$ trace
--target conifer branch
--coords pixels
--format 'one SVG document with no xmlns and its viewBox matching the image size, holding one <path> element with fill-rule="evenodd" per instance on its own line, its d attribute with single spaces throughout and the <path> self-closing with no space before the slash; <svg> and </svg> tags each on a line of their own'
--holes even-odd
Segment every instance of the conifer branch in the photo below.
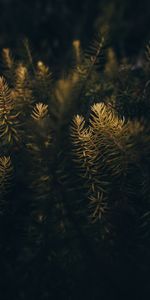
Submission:
<svg viewBox="0 0 150 300">
<path fill-rule="evenodd" d="M 0 77 L 0 136 L 2 140 L 6 143 L 11 143 L 18 142 L 19 140 L 18 130 L 17 129 L 19 124 L 18 120 L 19 112 L 15 112 L 14 105 L 14 103 L 12 99 L 12 95 L 10 90 L 4 78 L 2 77 Z"/>
<path fill-rule="evenodd" d="M 99 57 L 104 46 L 104 43 L 105 41 L 103 37 L 94 40 L 93 43 L 85 55 L 84 59 L 83 60 L 83 64 L 77 65 L 77 71 L 80 75 L 82 79 L 83 76 L 83 83 L 81 86 L 80 92 L 78 97 L 81 99 L 83 92 L 84 92 L 93 71 L 93 70 L 97 63 L 98 65 Z"/>
<path fill-rule="evenodd" d="M 90 200 L 90 208 L 91 212 L 90 216 L 93 222 L 97 221 L 97 219 L 102 219 L 103 215 L 107 210 L 107 202 L 105 201 L 107 197 L 106 184 L 104 180 L 103 175 L 99 177 L 99 170 L 97 167 L 96 158 L 97 160 L 97 151 L 94 142 L 92 134 L 91 128 L 85 128 L 85 119 L 81 116 L 76 116 L 73 120 L 71 131 L 71 136 L 74 147 L 74 151 L 73 152 L 75 157 L 74 161 L 79 165 L 80 169 L 80 174 L 86 181 L 86 185 L 88 192 L 87 194 Z"/>
<path fill-rule="evenodd" d="M 39 121 L 46 117 L 48 114 L 48 105 L 41 103 L 37 103 L 35 106 L 31 115 L 33 119 Z"/>
</svg>

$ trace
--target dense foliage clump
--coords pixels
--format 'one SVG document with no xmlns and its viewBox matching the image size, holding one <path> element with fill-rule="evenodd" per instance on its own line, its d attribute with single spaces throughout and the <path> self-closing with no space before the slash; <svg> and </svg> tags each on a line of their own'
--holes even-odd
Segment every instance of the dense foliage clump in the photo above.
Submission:
<svg viewBox="0 0 150 300">
<path fill-rule="evenodd" d="M 149 183 L 150 169 L 150 125 L 149 121 L 150 107 L 150 91 L 149 87 L 150 65 L 150 55 L 149 46 L 140 62 L 132 65 L 126 60 L 118 61 L 112 48 L 106 48 L 105 39 L 100 37 L 96 39 L 86 51 L 82 51 L 79 39 L 73 42 L 71 67 L 57 77 L 51 71 L 42 61 L 34 62 L 28 44 L 26 44 L 27 57 L 14 60 L 9 49 L 3 49 L 2 54 L 3 66 L 1 70 L 0 85 L 0 204 L 1 239 L 0 248 L 3 299 L 8 299 L 11 294 L 12 299 L 101 299 L 137 299 L 148 294 L 150 230 L 150 187 Z"/>
</svg>

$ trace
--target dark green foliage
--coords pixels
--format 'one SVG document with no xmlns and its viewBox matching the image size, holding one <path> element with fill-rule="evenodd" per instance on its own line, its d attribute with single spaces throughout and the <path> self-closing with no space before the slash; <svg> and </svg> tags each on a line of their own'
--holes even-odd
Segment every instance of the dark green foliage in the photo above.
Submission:
<svg viewBox="0 0 150 300">
<path fill-rule="evenodd" d="M 73 46 L 74 55 L 76 62 L 71 71 L 56 80 L 52 76 L 47 66 L 41 60 L 35 64 L 11 60 L 9 51 L 5 49 L 5 63 L 4 76 L 0 80 L 0 132 L 1 136 L 0 153 L 0 189 L 1 245 L 0 250 L 3 278 L 1 282 L 3 287 L 3 299 L 9 299 L 11 294 L 13 299 L 101 299 L 123 299 L 128 298 L 137 299 L 138 295 L 144 299 L 148 289 L 150 230 L 150 187 L 149 183 L 150 169 L 149 79 L 150 71 L 149 62 L 144 59 L 140 68 L 133 66 L 126 62 L 118 63 L 113 49 L 103 50 L 103 62 L 101 68 L 101 52 L 104 47 L 104 39 L 99 40 L 93 45 L 92 50 L 82 54 L 79 40 L 74 41 Z"/>
</svg>

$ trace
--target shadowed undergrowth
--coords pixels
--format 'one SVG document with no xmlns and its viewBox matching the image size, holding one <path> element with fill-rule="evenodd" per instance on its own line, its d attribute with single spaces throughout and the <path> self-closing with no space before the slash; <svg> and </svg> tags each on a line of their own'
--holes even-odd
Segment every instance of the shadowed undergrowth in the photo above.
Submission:
<svg viewBox="0 0 150 300">
<path fill-rule="evenodd" d="M 141 62 L 133 66 L 126 60 L 118 61 L 113 49 L 106 47 L 105 38 L 97 37 L 86 51 L 81 50 L 79 39 L 73 42 L 71 67 L 56 78 L 49 67 L 41 61 L 35 62 L 32 58 L 28 44 L 26 44 L 26 55 L 21 61 L 13 58 L 9 49 L 3 49 L 0 83 L 0 207 L 1 237 L 0 249 L 3 299 L 8 299 L 11 294 L 12 299 L 101 299 L 139 299 L 148 293 L 149 258 L 150 224 L 150 187 L 149 183 L 150 163 L 150 133 L 149 114 L 150 110 L 149 93 L 150 59 L 148 46 Z"/>
</svg>

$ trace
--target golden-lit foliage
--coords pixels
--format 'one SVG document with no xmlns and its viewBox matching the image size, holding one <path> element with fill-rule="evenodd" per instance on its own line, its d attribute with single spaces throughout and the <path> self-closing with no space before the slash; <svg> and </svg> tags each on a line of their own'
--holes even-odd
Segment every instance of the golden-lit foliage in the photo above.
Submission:
<svg viewBox="0 0 150 300">
<path fill-rule="evenodd" d="M 42 120 L 44 118 L 48 115 L 48 105 L 41 103 L 37 103 L 34 108 L 32 114 L 31 113 L 32 118 L 38 121 Z"/>
<path fill-rule="evenodd" d="M 26 106 L 31 104 L 32 102 L 32 93 L 29 82 L 30 80 L 29 74 L 28 70 L 26 66 L 20 63 L 19 63 L 15 70 L 15 77 L 14 88 L 12 91 L 13 96 L 14 100 L 18 106 L 19 107 L 20 105 L 20 109 L 24 110 Z"/>
<path fill-rule="evenodd" d="M 42 77 L 50 75 L 49 70 L 49 69 L 42 61 L 38 61 L 37 66 L 37 74 Z"/>
<path fill-rule="evenodd" d="M 52 72 L 50 72 L 49 67 L 45 65 L 42 61 L 38 61 L 36 65 L 35 74 L 35 84 L 37 84 L 36 87 L 37 88 L 40 90 L 41 88 L 41 94 L 45 88 L 45 93 L 47 89 L 50 89 L 52 80 Z M 37 86 L 38 84 L 38 87 Z"/>
<path fill-rule="evenodd" d="M 23 130 L 27 136 L 26 147 L 33 159 L 35 169 L 36 161 L 41 161 L 41 171 L 42 169 L 44 151 L 51 151 L 52 141 L 51 133 L 56 134 L 60 132 L 59 125 L 55 124 L 55 120 L 58 120 L 58 124 L 65 123 L 67 114 L 73 111 L 73 107 L 77 108 L 81 101 L 84 93 L 89 96 L 93 93 L 105 93 L 105 87 L 106 83 L 99 84 L 96 70 L 99 65 L 105 42 L 103 37 L 98 37 L 92 44 L 86 52 L 82 53 L 80 40 L 74 40 L 72 44 L 76 59 L 74 68 L 65 76 L 60 77 L 52 87 L 52 75 L 48 68 L 42 61 L 38 61 L 35 68 L 28 45 L 27 48 L 30 59 L 29 66 L 21 62 L 13 63 L 9 49 L 3 49 L 3 60 L 9 69 L 13 67 L 14 76 L 12 88 L 10 90 L 3 76 L 0 81 L 0 112 L 0 126 L 1 138 L 5 144 L 15 141 L 19 142 L 18 129 L 18 118 L 21 112 L 26 126 L 30 123 L 31 129 Z M 113 102 L 103 103 L 97 103 L 91 106 L 90 115 L 88 121 L 82 116 L 78 115 L 73 118 L 71 136 L 74 147 L 74 162 L 79 165 L 82 179 L 85 180 L 85 185 L 92 210 L 91 217 L 94 222 L 98 219 L 102 219 L 106 212 L 111 209 L 108 203 L 113 180 L 117 181 L 122 177 L 123 182 L 130 169 L 130 165 L 139 163 L 141 154 L 136 148 L 139 141 L 139 136 L 145 135 L 141 143 L 149 143 L 148 135 L 145 131 L 145 126 L 138 121 L 133 122 L 125 120 L 125 118 L 118 115 L 115 107 L 116 91 L 110 96 L 105 98 Z M 109 48 L 107 52 L 107 58 L 104 70 L 103 76 L 108 76 L 107 80 L 111 80 L 112 76 L 116 75 L 119 70 L 118 63 L 113 49 Z M 43 171 L 44 175 L 40 175 L 40 170 L 37 171 L 38 177 L 36 183 L 31 186 L 40 186 L 39 180 L 45 181 L 45 178 L 49 178 L 48 169 L 44 164 Z M 145 147 L 144 152 L 146 156 L 150 148 Z"/>
<path fill-rule="evenodd" d="M 22 64 L 19 64 L 17 68 L 16 69 L 16 86 L 17 84 L 21 86 L 21 84 L 22 86 L 27 78 L 28 74 L 28 72 L 27 67 Z"/>
<path fill-rule="evenodd" d="M 3 51 L 7 57 L 7 66 L 4 70 L 5 77 L 0 77 L 0 214 L 15 223 L 12 238 L 16 235 L 17 242 L 21 244 L 21 255 L 19 252 L 19 260 L 28 265 L 37 259 L 43 268 L 41 274 L 51 266 L 55 268 L 55 260 L 59 260 L 61 268 L 68 274 L 76 266 L 84 269 L 83 259 L 86 253 L 82 249 L 84 244 L 91 261 L 92 255 L 113 261 L 113 257 L 118 257 L 118 253 L 123 253 L 123 258 L 136 252 L 138 264 L 142 256 L 139 249 L 147 248 L 150 235 L 149 229 L 150 215 L 150 187 L 149 183 L 150 167 L 150 135 L 149 114 L 150 110 L 149 101 L 149 68 L 143 66 L 141 78 L 134 74 L 130 64 L 119 65 L 113 49 L 109 48 L 101 66 L 105 43 L 103 38 L 98 38 L 86 52 L 82 52 L 80 40 L 75 40 L 72 44 L 75 61 L 73 66 L 53 77 L 49 68 L 41 61 L 36 62 L 32 57 L 28 45 L 26 46 L 29 62 L 25 59 L 11 62 L 8 49 Z M 44 251 L 44 262 L 40 261 L 42 251 Z M 16 274 L 22 274 L 22 270 Z"/>
<path fill-rule="evenodd" d="M 144 149 L 144 156 L 148 156 L 149 147 L 150 141 L 148 133 L 145 129 L 144 125 L 138 121 L 133 122 L 129 121 L 126 123 L 124 119 L 119 118 L 114 110 L 108 104 L 106 105 L 102 103 L 96 103 L 91 108 L 91 115 L 89 121 L 89 125 L 87 126 L 84 118 L 78 115 L 74 118 L 71 130 L 72 141 L 74 146 L 74 154 L 75 160 L 80 168 L 81 176 L 86 179 L 86 184 L 90 201 L 90 207 L 92 207 L 93 211 L 91 216 L 93 221 L 103 217 L 108 209 L 108 199 L 110 196 L 112 185 L 114 180 L 118 181 L 122 180 L 122 184 L 126 187 L 126 179 L 131 170 L 134 172 L 134 168 L 138 168 L 140 159 L 142 159 L 143 151 L 140 153 L 140 142 Z M 132 187 L 127 192 L 129 198 L 131 193 L 136 193 L 136 189 L 134 192 L 134 187 Z"/>
<path fill-rule="evenodd" d="M 14 63 L 11 53 L 9 48 L 4 48 L 2 51 L 2 55 L 3 61 L 5 68 L 10 69 L 13 67 Z"/>
<path fill-rule="evenodd" d="M 18 128 L 18 120 L 19 112 L 15 112 L 15 107 L 14 102 L 12 99 L 12 95 L 10 90 L 4 78 L 2 77 L 0 77 L 0 134 L 1 140 L 7 143 L 13 143 L 14 141 L 18 141 L 19 139 L 17 128 Z"/>
<path fill-rule="evenodd" d="M 79 64 L 81 60 L 81 47 L 80 40 L 74 40 L 72 44 L 73 45 L 73 49 L 75 54 L 76 63 Z"/>
</svg>

